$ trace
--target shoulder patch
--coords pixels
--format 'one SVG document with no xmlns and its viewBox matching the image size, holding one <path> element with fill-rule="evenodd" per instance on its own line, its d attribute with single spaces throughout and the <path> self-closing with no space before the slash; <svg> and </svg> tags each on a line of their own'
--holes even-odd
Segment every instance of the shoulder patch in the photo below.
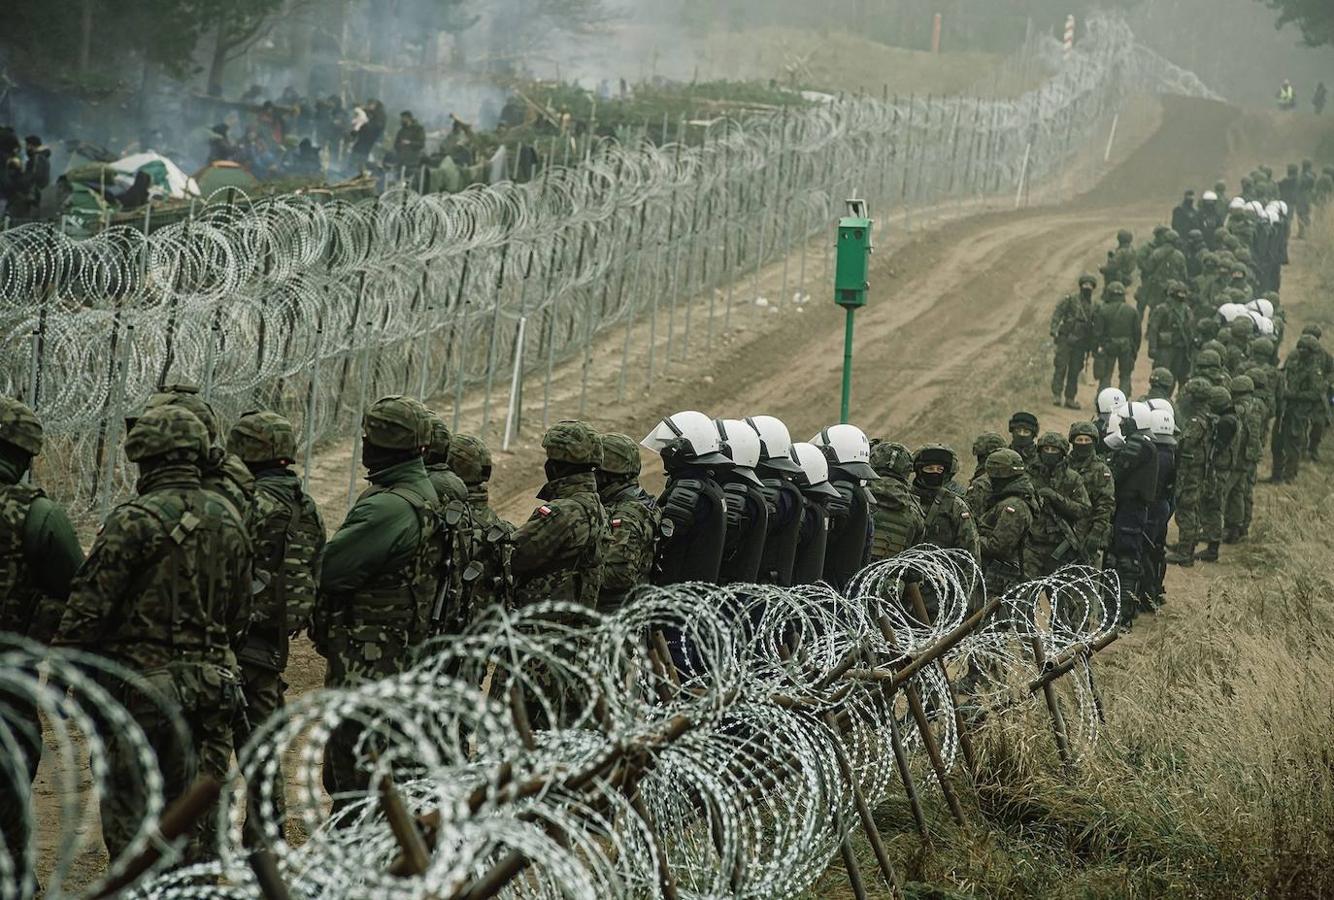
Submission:
<svg viewBox="0 0 1334 900">
<path fill-rule="evenodd" d="M 966 519 L 971 518 L 971 513 L 968 511 L 962 511 L 960 514 L 961 518 Z"/>
<path fill-rule="evenodd" d="M 1007 506 L 1004 508 L 1004 512 L 1011 513 L 1015 513 L 1016 509 L 1012 506 Z"/>
<path fill-rule="evenodd" d="M 615 518 L 610 521 L 610 526 L 614 528 L 621 527 L 622 523 L 622 518 Z"/>
<path fill-rule="evenodd" d="M 1105 471 L 1102 476 L 1104 480 L 1111 480 L 1112 476 L 1110 471 Z"/>
<path fill-rule="evenodd" d="M 545 518 L 556 515 L 557 510 L 550 506 L 546 505 L 542 505 L 536 510 L 537 514 Z"/>
</svg>

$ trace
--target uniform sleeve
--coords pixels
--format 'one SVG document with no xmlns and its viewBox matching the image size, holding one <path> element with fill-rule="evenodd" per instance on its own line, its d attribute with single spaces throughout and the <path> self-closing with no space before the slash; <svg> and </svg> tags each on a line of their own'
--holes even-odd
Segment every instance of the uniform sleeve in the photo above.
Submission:
<svg viewBox="0 0 1334 900">
<path fill-rule="evenodd" d="M 1026 504 L 1022 501 L 1011 498 L 1003 501 L 994 525 L 986 536 L 981 538 L 981 549 L 984 556 L 992 558 L 1001 558 L 1014 556 L 1031 525 L 1031 514 Z"/>
<path fill-rule="evenodd" d="M 641 509 L 627 508 L 617 509 L 612 515 L 603 557 L 603 588 L 614 591 L 628 591 L 638 584 L 645 568 L 644 564 L 652 546 L 653 537 L 649 511 L 641 506 Z"/>
<path fill-rule="evenodd" d="M 61 600 L 68 598 L 71 582 L 85 558 L 73 528 L 63 509 L 45 497 L 38 497 L 31 506 L 24 527 L 24 554 L 38 588 L 46 595 Z"/>
<path fill-rule="evenodd" d="M 977 527 L 976 521 L 966 503 L 959 501 L 956 507 L 956 520 L 957 524 L 956 541 L 958 548 L 967 551 L 977 562 L 981 561 L 980 537 Z"/>
<path fill-rule="evenodd" d="M 137 516 L 121 507 L 110 515 L 89 554 L 71 582 L 68 602 L 52 643 L 88 647 L 97 643 L 103 628 L 103 623 L 115 614 L 134 580 L 155 552 L 158 544 L 166 538 L 155 521 L 146 516 Z"/>
<path fill-rule="evenodd" d="M 1076 523 L 1086 518 L 1091 510 L 1091 501 L 1082 481 L 1074 472 L 1063 487 L 1061 491 L 1057 491 L 1054 497 L 1047 499 L 1054 505 L 1061 516 L 1069 521 Z"/>
<path fill-rule="evenodd" d="M 381 572 L 394 557 L 415 546 L 418 538 L 418 526 L 415 514 L 406 500 L 385 492 L 367 498 L 356 504 L 325 547 L 318 584 L 321 593 L 344 593 L 359 588 L 371 577 Z"/>
<path fill-rule="evenodd" d="M 1065 316 L 1066 301 L 1063 298 L 1056 306 L 1050 320 L 1049 329 L 1050 336 L 1054 338 L 1058 336 Z"/>
<path fill-rule="evenodd" d="M 591 536 L 591 528 L 581 510 L 575 505 L 554 502 L 538 507 L 527 521 L 516 530 L 514 537 L 514 547 L 511 559 L 511 571 L 517 575 L 535 572 L 555 558 L 559 558 L 567 547 L 583 544 Z"/>
</svg>

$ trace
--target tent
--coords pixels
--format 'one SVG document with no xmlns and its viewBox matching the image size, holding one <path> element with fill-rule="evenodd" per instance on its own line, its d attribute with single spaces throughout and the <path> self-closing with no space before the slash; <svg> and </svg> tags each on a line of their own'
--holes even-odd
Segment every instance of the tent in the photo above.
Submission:
<svg viewBox="0 0 1334 900">
<path fill-rule="evenodd" d="M 174 199 L 180 199 L 190 196 L 199 196 L 200 190 L 193 178 L 186 175 L 174 162 L 158 153 L 149 151 L 130 155 L 107 165 L 109 168 L 125 178 L 117 180 L 125 187 L 131 183 L 135 174 L 141 170 L 146 172 L 152 180 L 154 187 Z"/>
<path fill-rule="evenodd" d="M 220 160 L 208 164 L 196 172 L 193 179 L 201 195 L 207 198 L 220 190 L 233 188 L 242 193 L 251 193 L 259 187 L 259 181 L 245 166 L 233 161 Z"/>
</svg>

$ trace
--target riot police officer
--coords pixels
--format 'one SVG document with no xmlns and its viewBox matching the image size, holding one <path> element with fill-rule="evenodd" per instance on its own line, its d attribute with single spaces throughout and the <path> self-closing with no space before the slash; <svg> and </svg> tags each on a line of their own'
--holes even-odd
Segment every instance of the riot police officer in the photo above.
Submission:
<svg viewBox="0 0 1334 900">
<path fill-rule="evenodd" d="M 760 461 L 755 471 L 761 479 L 770 509 L 766 538 L 760 566 L 758 582 L 785 586 L 793 585 L 793 568 L 806 501 L 801 490 L 792 480 L 803 472 L 792 455 L 790 434 L 785 424 L 775 417 L 762 415 L 749 417 L 745 421 L 756 431 L 761 443 Z"/>
<path fill-rule="evenodd" d="M 712 419 L 698 411 L 683 411 L 663 419 L 640 443 L 661 455 L 668 483 L 656 502 L 662 511 L 664 525 L 655 563 L 653 583 L 663 585 L 690 582 L 716 583 L 721 565 L 727 529 L 727 496 L 713 475 L 717 469 L 731 467 L 731 460 L 722 453 L 717 428 Z"/>
<path fill-rule="evenodd" d="M 716 474 L 726 496 L 728 513 L 727 533 L 719 576 L 719 584 L 752 583 L 757 582 L 768 527 L 769 509 L 762 483 L 754 470 L 760 459 L 760 440 L 756 431 L 742 420 L 730 419 L 716 421 L 723 452 L 729 456 L 733 464 L 731 468 L 718 470 Z"/>
<path fill-rule="evenodd" d="M 868 438 L 860 428 L 849 424 L 837 424 L 824 429 L 809 442 L 822 451 L 828 464 L 830 482 L 840 496 L 830 523 L 823 576 L 825 581 L 841 592 L 857 573 L 869 563 L 872 530 L 871 509 L 872 500 L 865 484 L 877 475 L 870 465 L 870 446 Z"/>
</svg>

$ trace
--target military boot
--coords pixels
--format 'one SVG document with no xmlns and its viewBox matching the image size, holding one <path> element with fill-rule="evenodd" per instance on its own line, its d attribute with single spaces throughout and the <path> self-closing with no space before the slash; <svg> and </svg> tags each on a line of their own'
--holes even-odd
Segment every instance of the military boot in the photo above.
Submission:
<svg viewBox="0 0 1334 900">
<path fill-rule="evenodd" d="M 1209 541 L 1205 550 L 1196 556 L 1199 560 L 1207 562 L 1217 562 L 1219 559 L 1219 548 L 1220 542 L 1216 541 Z"/>
<path fill-rule="evenodd" d="M 1062 396 L 1058 393 L 1054 392 L 1052 395 L 1052 404 L 1057 407 L 1062 406 Z"/>
<path fill-rule="evenodd" d="M 1236 544 L 1240 539 L 1240 529 L 1234 526 L 1226 528 L 1223 537 L 1223 543 L 1230 544 Z"/>
<path fill-rule="evenodd" d="M 1064 404 L 1065 408 L 1074 410 L 1078 410 L 1082 408 L 1078 402 L 1072 398 L 1066 400 Z"/>
<path fill-rule="evenodd" d="M 1167 552 L 1165 559 L 1167 563 L 1188 567 L 1193 566 L 1196 558 L 1196 542 L 1183 542 L 1177 544 Z"/>
</svg>

